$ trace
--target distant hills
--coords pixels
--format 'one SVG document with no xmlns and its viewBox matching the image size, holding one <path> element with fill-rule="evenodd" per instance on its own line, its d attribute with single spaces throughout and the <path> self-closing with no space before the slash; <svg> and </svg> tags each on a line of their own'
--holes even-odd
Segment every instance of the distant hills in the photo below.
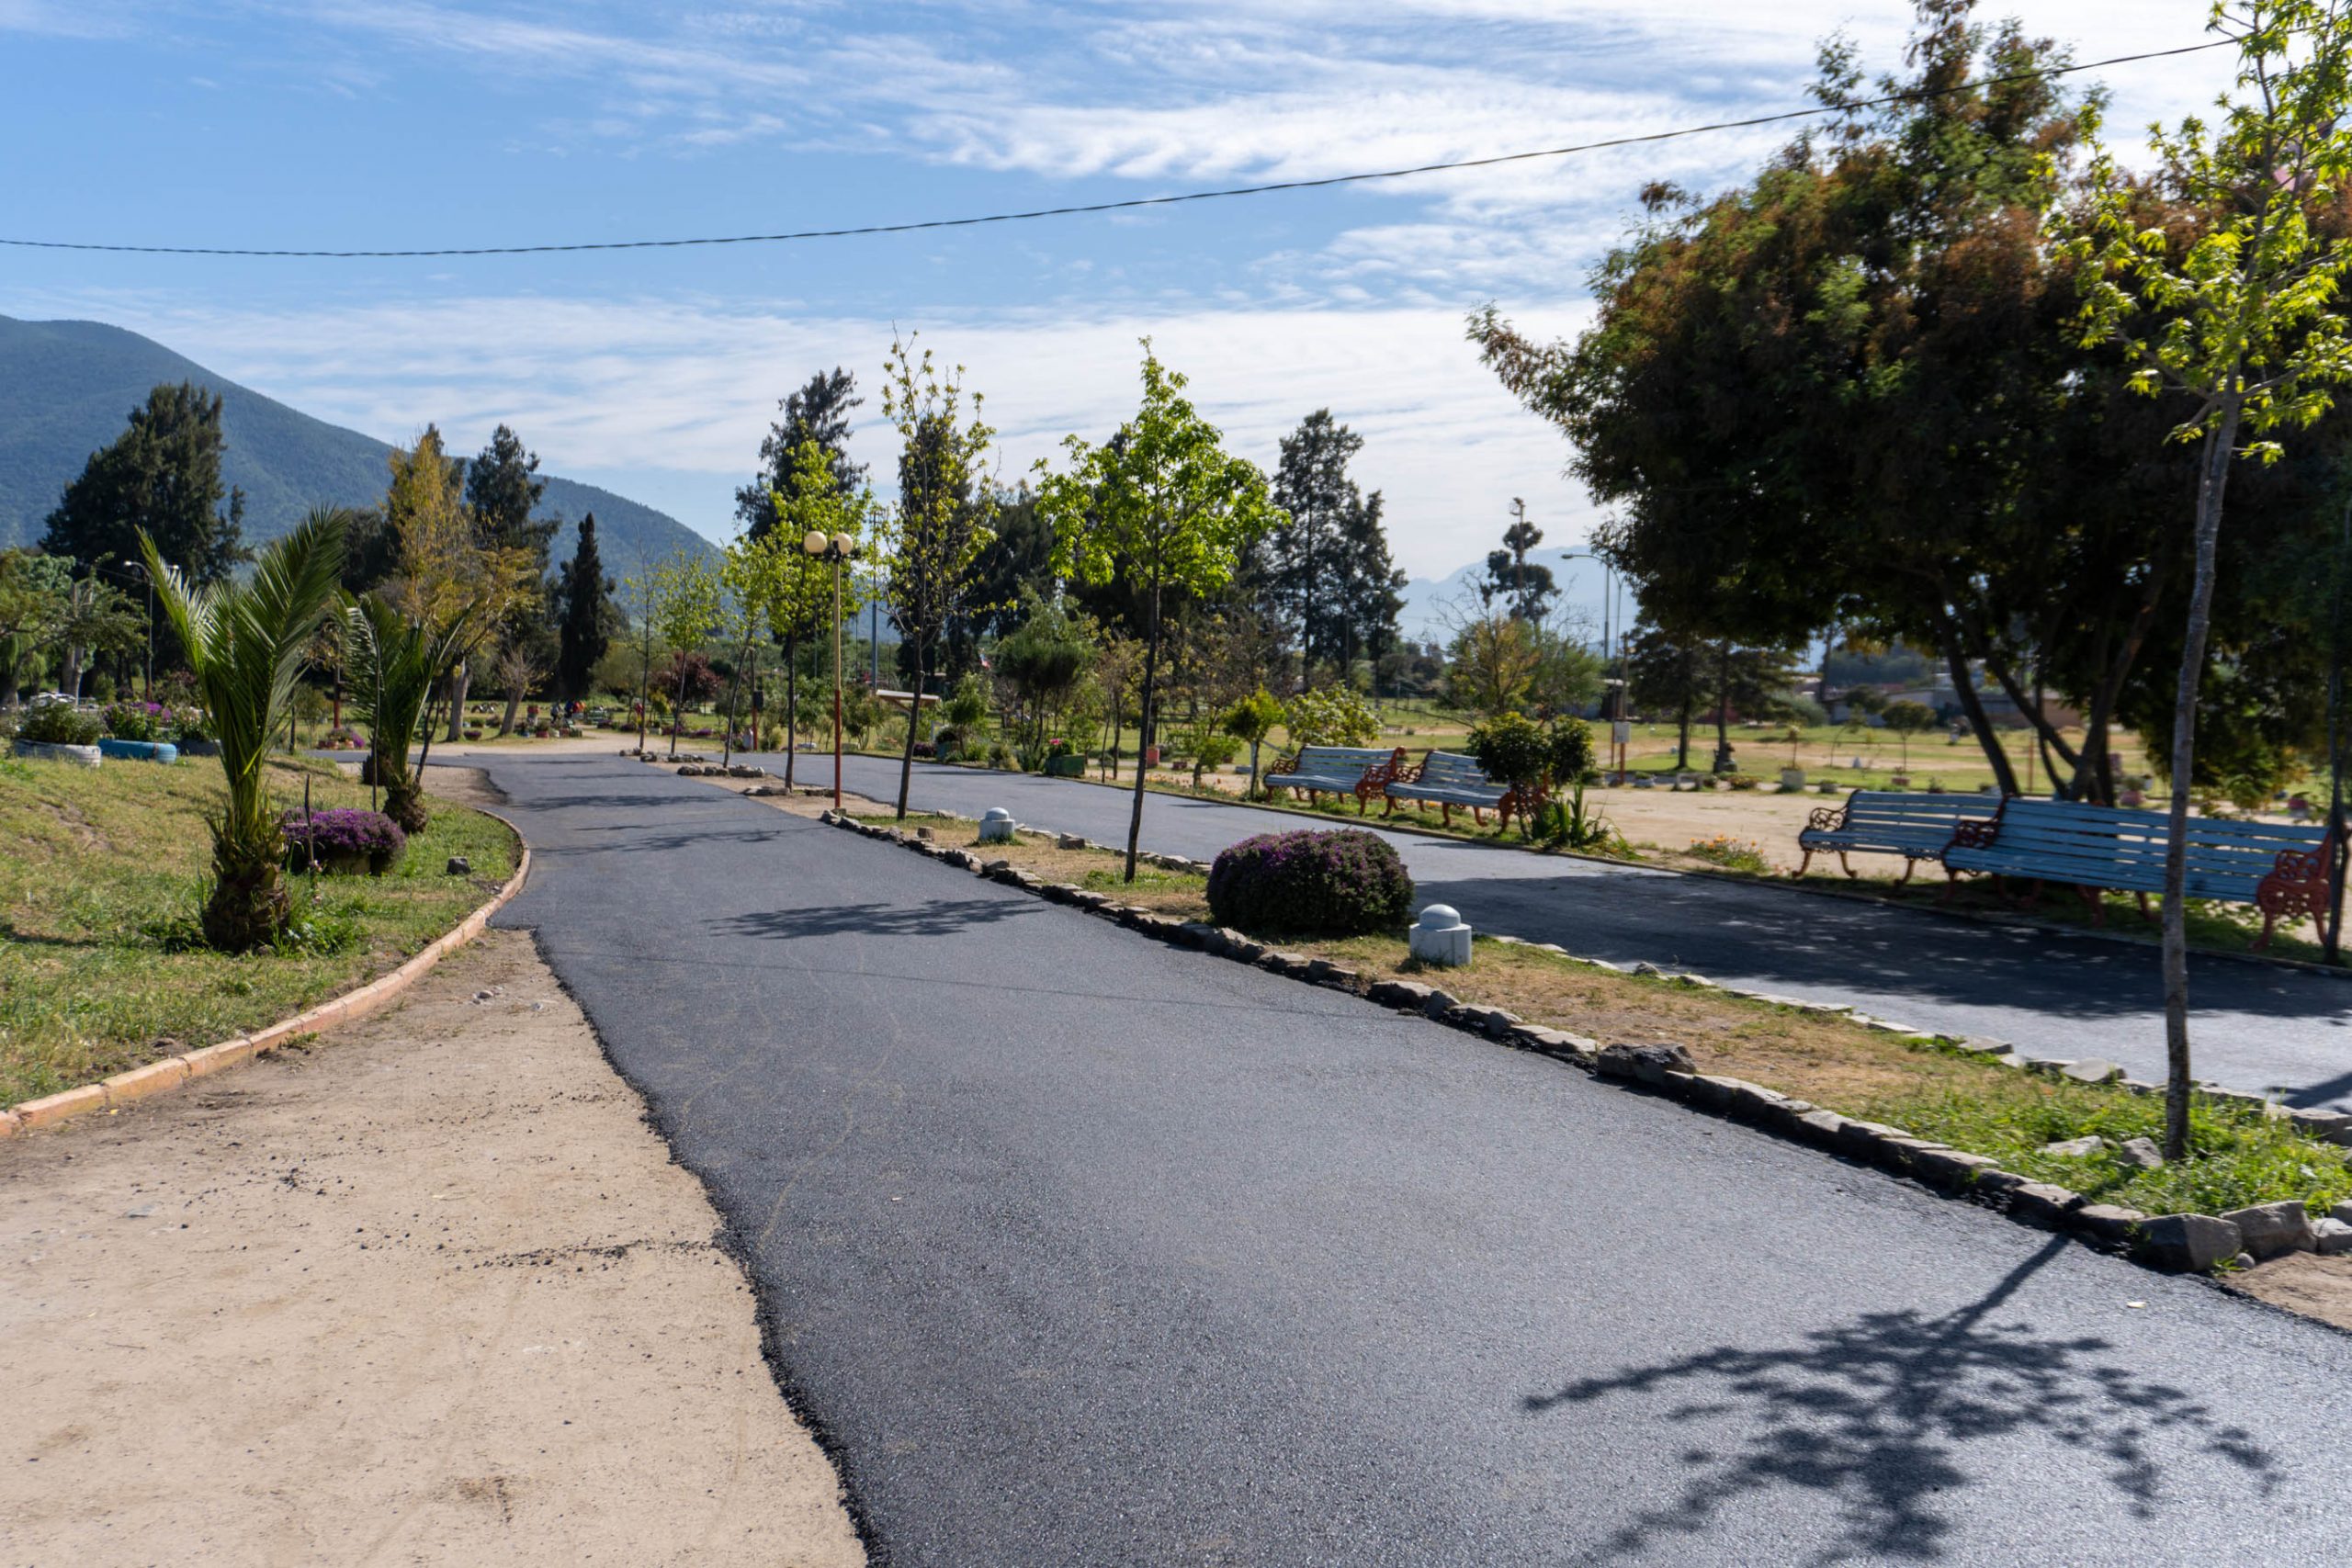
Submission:
<svg viewBox="0 0 2352 1568">
<path fill-rule="evenodd" d="M 387 442 L 310 416 L 235 383 L 140 334 L 100 322 L 71 321 L 34 322 L 0 316 L 0 547 L 35 544 L 63 487 L 81 472 L 90 455 L 119 435 L 128 414 L 157 383 L 192 381 L 222 397 L 225 481 L 244 491 L 247 542 L 265 541 L 288 531 L 309 506 L 319 502 L 357 507 L 380 503 L 388 481 Z M 667 514 L 598 487 L 544 474 L 548 482 L 537 515 L 565 522 L 552 547 L 554 560 L 568 558 L 576 521 L 594 512 L 605 568 L 614 577 L 679 549 L 711 551 L 708 541 Z"/>
</svg>

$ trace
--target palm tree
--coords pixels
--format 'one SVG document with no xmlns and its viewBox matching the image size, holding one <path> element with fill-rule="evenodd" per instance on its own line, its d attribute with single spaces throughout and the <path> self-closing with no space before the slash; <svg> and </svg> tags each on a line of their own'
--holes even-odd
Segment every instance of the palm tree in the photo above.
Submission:
<svg viewBox="0 0 2352 1568">
<path fill-rule="evenodd" d="M 370 731 L 370 776 L 385 789 L 385 810 L 407 833 L 422 832 L 429 820 L 420 784 L 409 760 L 434 683 L 452 664 L 464 624 L 436 636 L 422 622 L 405 618 L 384 599 L 372 594 L 345 608 L 345 660 L 353 680 L 356 716 Z"/>
<path fill-rule="evenodd" d="M 152 539 L 141 531 L 141 545 L 149 573 L 217 730 L 228 792 L 222 813 L 213 821 L 214 878 L 200 919 L 205 941 L 220 951 L 242 952 L 269 944 L 288 924 L 291 903 L 284 884 L 285 842 L 267 797 L 264 773 L 271 738 L 286 718 L 311 636 L 333 605 L 342 562 L 343 531 L 339 519 L 315 508 L 291 533 L 265 548 L 246 582 L 192 586 L 179 570 L 164 563 Z"/>
</svg>

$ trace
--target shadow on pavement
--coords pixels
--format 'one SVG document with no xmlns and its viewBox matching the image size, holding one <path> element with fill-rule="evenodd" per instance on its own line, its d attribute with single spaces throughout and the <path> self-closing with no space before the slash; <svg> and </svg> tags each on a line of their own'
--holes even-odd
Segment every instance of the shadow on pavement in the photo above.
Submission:
<svg viewBox="0 0 2352 1568">
<path fill-rule="evenodd" d="M 1025 900 L 966 899 L 906 908 L 858 905 L 749 911 L 710 922 L 716 930 L 727 935 L 785 940 L 839 934 L 886 936 L 942 936 L 1046 911 L 1050 906 Z"/>
<path fill-rule="evenodd" d="M 1531 1414 L 1687 1385 L 1692 1397 L 1665 1414 L 1673 1423 L 1744 1422 L 1747 1430 L 1726 1452 L 1694 1447 L 1680 1457 L 1687 1481 L 1672 1502 L 1638 1515 L 1621 1529 L 1612 1549 L 1628 1553 L 1657 1534 L 1702 1534 L 1726 1502 L 1775 1488 L 1798 1488 L 1838 1499 L 1850 1530 L 1846 1542 L 1825 1559 L 1932 1561 L 1943 1556 L 1951 1517 L 1972 1478 L 1965 1462 L 1969 1444 L 2036 1432 L 2106 1461 L 2109 1482 L 2135 1517 L 2155 1513 L 2161 1475 L 2152 1438 L 2174 1432 L 2201 1438 L 2208 1451 L 2249 1472 L 2267 1493 L 2271 1460 L 2250 1432 L 2214 1421 L 2198 1398 L 2103 1356 L 2115 1348 L 2101 1337 L 2037 1338 L 2023 1326 L 1986 1321 L 2035 1272 L 2073 1244 L 2055 1237 L 1977 1302 L 1937 1318 L 1911 1310 L 1867 1314 L 1850 1325 L 1814 1332 L 1804 1345 L 1767 1350 L 1725 1347 L 1600 1378 L 1584 1379 L 1524 1402 Z"/>
</svg>

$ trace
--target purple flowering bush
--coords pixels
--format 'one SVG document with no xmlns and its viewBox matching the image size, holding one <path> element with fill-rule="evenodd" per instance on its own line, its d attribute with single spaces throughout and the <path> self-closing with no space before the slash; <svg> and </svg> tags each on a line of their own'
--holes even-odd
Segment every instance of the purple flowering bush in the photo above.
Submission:
<svg viewBox="0 0 2352 1568">
<path fill-rule="evenodd" d="M 288 866 L 298 871 L 306 869 L 313 852 L 322 868 L 333 871 L 366 869 L 372 874 L 381 874 L 397 863 L 405 850 L 406 835 L 387 814 L 355 808 L 335 808 L 313 812 L 306 823 L 300 810 L 284 813 L 280 826 L 287 842 Z"/>
<path fill-rule="evenodd" d="M 1239 930 L 1351 936 L 1393 930 L 1408 921 L 1414 885 L 1393 847 L 1378 836 L 1360 829 L 1327 830 L 1303 829 L 1252 837 L 1230 846 L 1216 857 L 1208 877 L 1207 898 L 1216 921 Z"/>
</svg>

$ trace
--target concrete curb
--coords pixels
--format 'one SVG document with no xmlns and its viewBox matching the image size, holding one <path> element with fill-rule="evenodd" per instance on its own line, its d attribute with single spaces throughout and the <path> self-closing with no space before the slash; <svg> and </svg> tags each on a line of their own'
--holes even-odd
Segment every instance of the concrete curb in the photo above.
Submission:
<svg viewBox="0 0 2352 1568">
<path fill-rule="evenodd" d="M 1673 1099 L 1694 1111 L 1745 1123 L 1785 1141 L 1802 1143 L 1907 1179 L 1947 1197 L 1972 1199 L 2019 1224 L 2061 1233 L 2159 1270 L 2202 1272 L 2240 1254 L 2241 1219 L 2254 1209 L 2222 1216 L 2156 1214 L 2089 1201 L 2075 1192 L 2003 1170 L 1996 1160 L 1885 1125 L 1849 1118 L 1742 1079 L 1696 1073 L 1679 1045 L 1613 1045 L 1526 1021 L 1501 1009 L 1465 1005 L 1430 985 L 1386 980 L 1369 984 L 1352 968 L 1271 947 L 1230 930 L 1174 919 L 1069 885 L 1050 883 L 999 860 L 827 810 L 818 820 L 910 850 L 1046 900 L 1069 906 L 1161 941 L 1308 983 L 1345 991 L 1514 1048 L 1531 1051 L 1584 1069 L 1599 1080 Z M 1553 945 L 1501 939 L 1599 968 L 1632 974 L 1625 966 L 1577 956 Z M 1876 1020 L 1857 1020 L 1873 1028 L 1941 1044 L 1943 1039 Z M 1713 987 L 1697 976 L 1674 976 L 1645 964 L 1639 972 L 1689 986 Z M 2018 1065 L 2049 1071 L 2072 1065 L 2019 1059 Z M 1741 998 L 1781 1004 L 1781 1000 L 1734 990 Z"/>
<path fill-rule="evenodd" d="M 0 1140 L 102 1111 L 110 1111 L 249 1061 L 300 1035 L 313 1033 L 369 1016 L 400 998 L 444 957 L 477 939 L 493 915 L 521 892 L 530 871 L 531 850 L 513 823 L 496 812 L 471 807 L 508 827 L 520 851 L 514 873 L 492 898 L 394 970 L 351 991 L 261 1030 L 238 1034 L 226 1041 L 118 1074 L 100 1081 L 0 1109 Z"/>
</svg>

